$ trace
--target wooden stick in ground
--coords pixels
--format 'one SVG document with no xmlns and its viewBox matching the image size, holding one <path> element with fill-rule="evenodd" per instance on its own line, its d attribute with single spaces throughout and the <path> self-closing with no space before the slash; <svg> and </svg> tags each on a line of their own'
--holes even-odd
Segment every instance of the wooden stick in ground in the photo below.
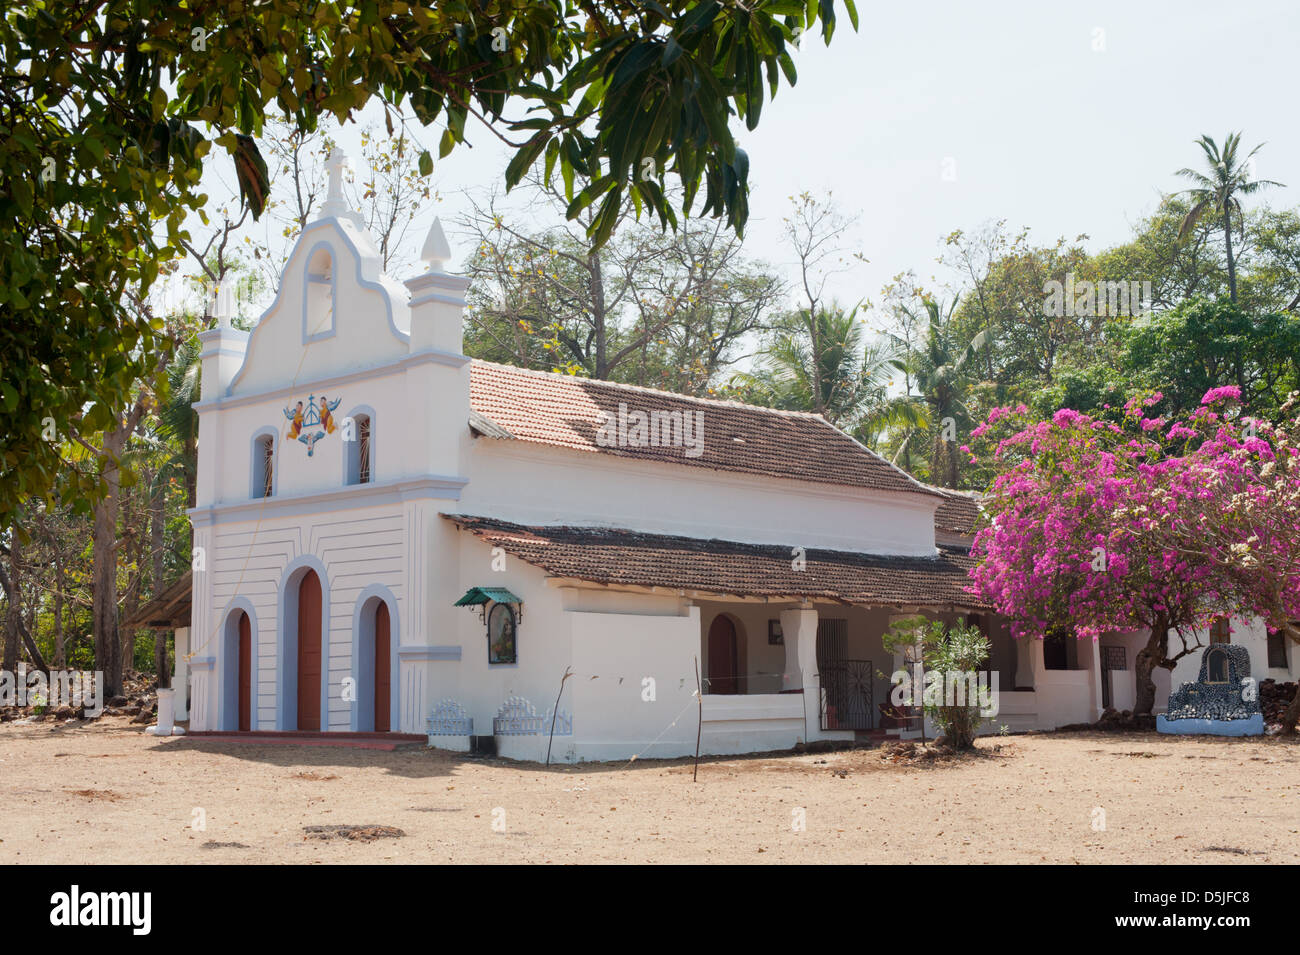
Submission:
<svg viewBox="0 0 1300 955">
<path fill-rule="evenodd" d="M 701 738 L 702 734 L 702 686 L 701 686 L 698 656 L 695 659 L 695 670 L 697 681 L 697 699 L 699 710 L 699 722 L 697 730 L 697 745 L 695 757 L 695 762 L 693 774 L 693 782 L 697 782 Z"/>
<path fill-rule="evenodd" d="M 553 711 L 550 732 L 550 736 L 548 740 L 548 748 L 546 760 L 546 765 L 549 766 L 556 719 L 558 715 L 558 710 L 560 699 L 562 695 L 564 684 L 571 675 L 571 671 L 570 667 L 566 666 L 566 670 L 562 678 L 560 688 Z"/>
</svg>

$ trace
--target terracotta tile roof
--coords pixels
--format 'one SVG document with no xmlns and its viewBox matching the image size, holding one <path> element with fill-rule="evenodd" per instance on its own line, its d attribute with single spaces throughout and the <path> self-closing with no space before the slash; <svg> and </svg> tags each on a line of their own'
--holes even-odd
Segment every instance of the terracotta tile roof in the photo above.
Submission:
<svg viewBox="0 0 1300 955">
<path fill-rule="evenodd" d="M 148 627 L 168 629 L 191 626 L 191 615 L 192 571 L 187 571 L 184 575 L 150 600 L 123 622 L 122 626 L 126 628 L 143 628 Z"/>
<path fill-rule="evenodd" d="M 938 556 L 931 558 L 862 554 L 820 549 L 807 549 L 805 570 L 793 570 L 791 547 L 653 534 L 604 527 L 525 526 L 485 517 L 442 515 L 484 541 L 552 575 L 605 584 L 667 588 L 749 597 L 820 598 L 867 606 L 915 605 L 936 608 L 988 609 L 983 602 L 966 592 L 972 560 L 963 550 L 941 548 Z"/>
<path fill-rule="evenodd" d="M 980 514 L 977 496 L 965 492 L 939 489 L 946 499 L 938 508 L 935 515 L 934 523 L 937 530 L 973 537 L 975 533 L 975 526 Z"/>
<path fill-rule="evenodd" d="M 693 398 L 653 389 L 530 370 L 476 360 L 471 364 L 471 428 L 483 435 L 645 460 L 821 483 L 909 493 L 940 494 L 884 460 L 817 415 L 775 410 L 728 401 Z M 596 440 L 603 410 L 617 421 L 622 403 L 628 412 L 698 413 L 703 432 L 702 453 L 692 458 L 681 446 L 603 446 Z"/>
</svg>

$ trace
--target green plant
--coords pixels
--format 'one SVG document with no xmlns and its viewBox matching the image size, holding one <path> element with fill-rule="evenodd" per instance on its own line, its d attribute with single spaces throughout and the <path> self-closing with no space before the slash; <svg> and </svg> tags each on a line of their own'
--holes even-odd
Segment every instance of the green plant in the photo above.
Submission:
<svg viewBox="0 0 1300 955">
<path fill-rule="evenodd" d="M 920 694 L 926 715 L 934 721 L 955 750 L 973 749 L 976 732 L 986 720 L 981 711 L 991 703 L 987 686 L 977 688 L 977 673 L 989 658 L 990 641 L 977 627 L 952 625 L 918 616 L 897 622 L 882 636 L 885 651 L 895 653 L 912 647 L 917 652 L 925 674 L 925 688 L 912 687 L 913 696 Z"/>
</svg>

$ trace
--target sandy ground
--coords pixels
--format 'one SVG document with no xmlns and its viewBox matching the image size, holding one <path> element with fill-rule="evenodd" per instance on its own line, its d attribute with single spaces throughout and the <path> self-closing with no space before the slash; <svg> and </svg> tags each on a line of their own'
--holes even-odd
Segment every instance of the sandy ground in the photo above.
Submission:
<svg viewBox="0 0 1300 955">
<path fill-rule="evenodd" d="M 1027 735 L 979 741 L 988 755 L 955 763 L 919 766 L 886 763 L 876 750 L 704 760 L 693 783 L 690 761 L 546 767 L 413 749 L 394 751 L 201 743 L 181 738 L 157 740 L 119 718 L 88 725 L 0 725 L 0 863 L 701 862 L 1296 863 L 1300 858 L 1300 744 L 1273 739 L 1251 741 L 1089 733 Z M 369 841 L 312 838 L 306 826 L 394 826 L 406 835 Z M 795 831 L 800 809 L 807 825 Z"/>
</svg>

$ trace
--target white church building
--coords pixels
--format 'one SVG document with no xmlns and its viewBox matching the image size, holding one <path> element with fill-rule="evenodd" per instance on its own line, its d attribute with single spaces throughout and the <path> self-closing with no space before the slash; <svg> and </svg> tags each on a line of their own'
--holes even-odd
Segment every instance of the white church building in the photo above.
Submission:
<svg viewBox="0 0 1300 955">
<path fill-rule="evenodd" d="M 889 674 L 901 663 L 880 641 L 892 620 L 919 612 L 980 622 L 992 636 L 1003 709 L 994 722 L 1018 731 L 1097 719 L 1105 702 L 1100 645 L 1082 642 L 1050 669 L 1040 640 L 1016 644 L 966 589 L 974 505 L 968 498 L 921 484 L 815 415 L 777 411 L 476 361 L 461 352 L 467 280 L 444 271 L 451 254 L 436 222 L 423 250 L 424 272 L 402 283 L 382 273 L 373 239 L 341 198 L 341 157 L 335 155 L 322 216 L 306 225 L 286 265 L 275 301 L 248 334 L 230 326 L 230 302 L 219 299 L 216 327 L 202 334 L 202 376 L 191 627 L 177 633 L 178 713 L 194 732 L 418 734 L 436 747 L 560 761 L 669 757 L 695 753 L 727 754 L 778 749 L 817 739 L 847 740 L 888 727 Z"/>
</svg>

